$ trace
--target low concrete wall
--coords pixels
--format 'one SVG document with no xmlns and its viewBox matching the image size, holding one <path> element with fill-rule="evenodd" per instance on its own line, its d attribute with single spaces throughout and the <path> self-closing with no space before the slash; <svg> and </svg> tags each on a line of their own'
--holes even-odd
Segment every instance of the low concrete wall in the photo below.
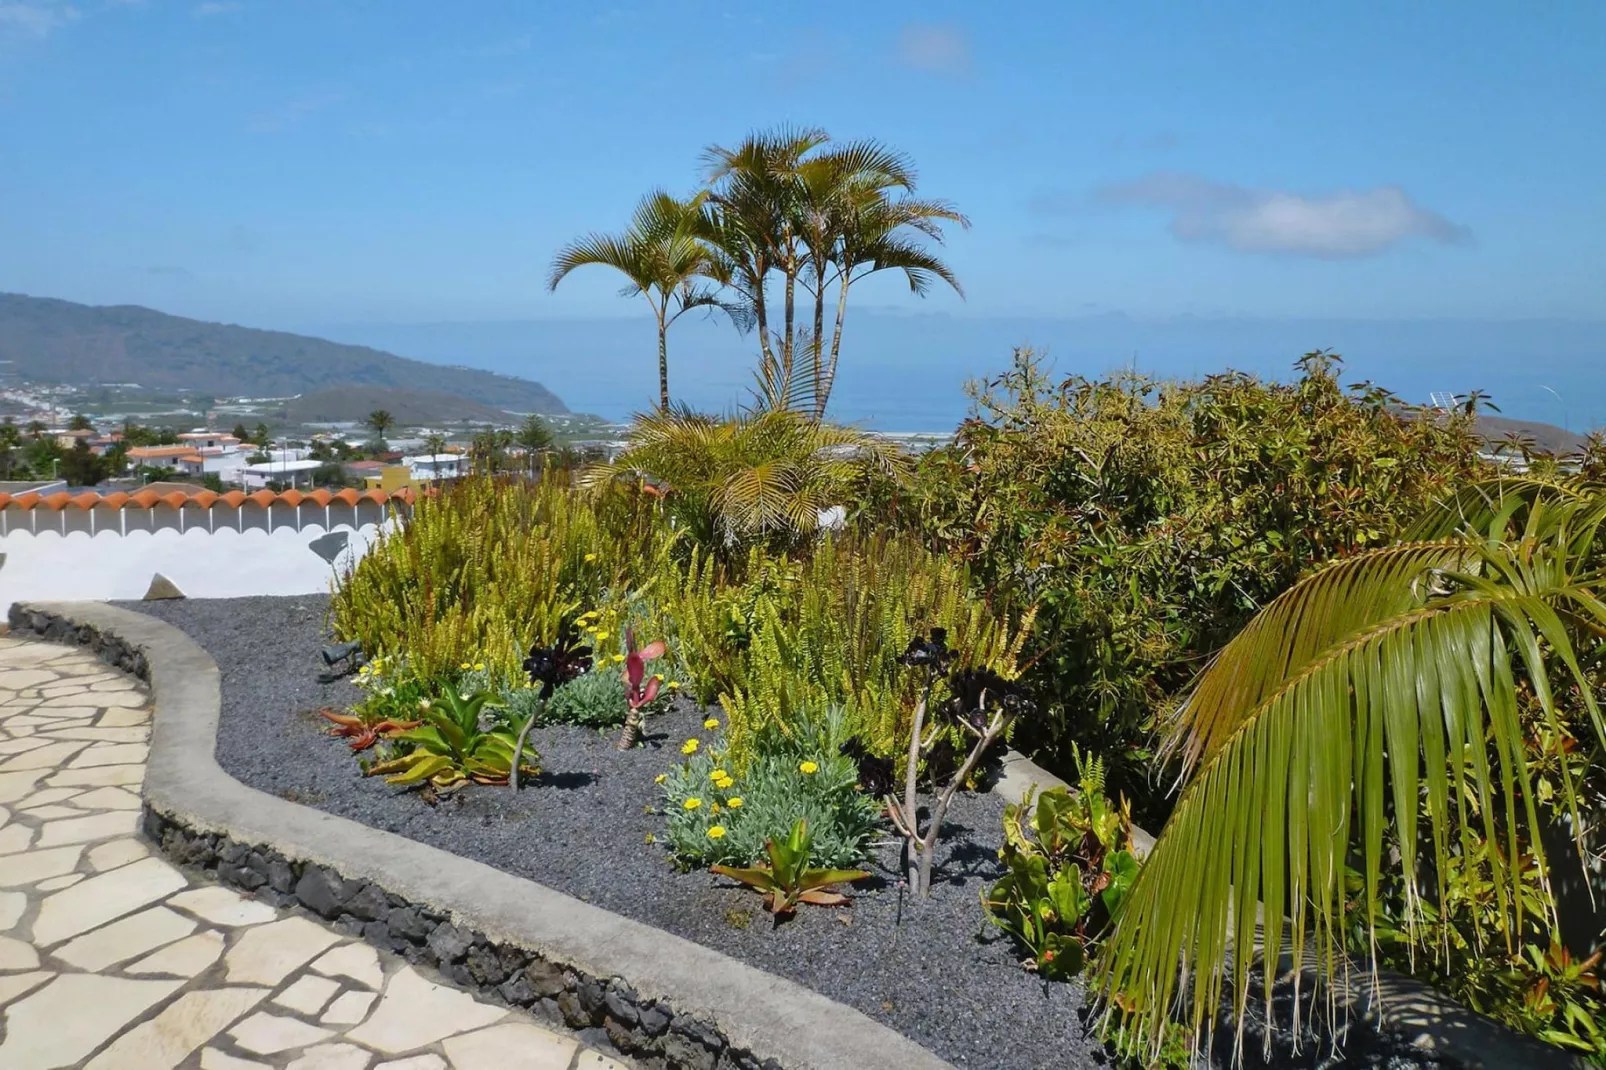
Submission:
<svg viewBox="0 0 1606 1070">
<path fill-rule="evenodd" d="M 450 978 L 488 998 L 537 1009 L 549 1002 L 572 1027 L 602 1026 L 616 1045 L 650 1065 L 680 1070 L 834 1070 L 860 1067 L 905 1070 L 953 1070 L 949 1063 L 851 1007 L 681 938 L 459 856 L 248 788 L 223 772 L 214 755 L 221 698 L 219 668 L 203 650 L 180 631 L 148 616 L 96 603 L 36 603 L 11 606 L 13 629 L 88 647 L 111 663 L 149 679 L 156 705 L 145 791 L 147 831 L 175 861 L 199 868 L 279 906 L 297 904 L 399 951 L 393 939 Z"/>
<path fill-rule="evenodd" d="M 299 505 L 185 507 L 0 510 L 0 605 L 46 598 L 72 600 L 135 600 L 144 596 L 156 574 L 166 576 L 185 596 L 217 598 L 257 595 L 293 595 L 328 592 L 336 568 L 346 568 L 362 556 L 391 519 L 385 506 L 366 500 L 358 505 Z"/>
</svg>

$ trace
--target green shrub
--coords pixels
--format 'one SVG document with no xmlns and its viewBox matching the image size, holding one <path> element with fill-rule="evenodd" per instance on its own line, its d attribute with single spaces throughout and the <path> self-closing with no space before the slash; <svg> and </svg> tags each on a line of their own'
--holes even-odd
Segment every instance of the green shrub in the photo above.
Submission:
<svg viewBox="0 0 1606 1070">
<path fill-rule="evenodd" d="M 1039 613 L 1021 662 L 1032 666 L 1027 681 L 1045 706 L 1036 738 L 1019 740 L 1046 753 L 1061 772 L 1070 772 L 1068 743 L 1078 739 L 1111 756 L 1141 762 L 1150 718 L 1250 616 L 1318 562 L 1391 541 L 1428 503 L 1486 469 L 1471 415 L 1426 413 L 1369 384 L 1343 388 L 1337 357 L 1314 352 L 1299 361 L 1299 378 L 1283 385 L 1232 372 L 1182 384 L 1135 375 L 1051 381 L 1031 350 L 1019 350 L 1010 371 L 973 389 L 977 415 L 962 426 L 952 445 L 926 455 L 897 516 L 918 527 L 934 548 L 969 564 L 977 589 L 998 606 L 1038 606 Z M 1128 776 L 1119 785 L 1131 795 L 1143 783 Z"/>
<path fill-rule="evenodd" d="M 626 590 L 670 536 L 655 507 L 628 488 L 616 487 L 601 495 L 577 495 L 554 470 L 538 483 L 480 478 L 465 479 L 440 495 L 422 495 L 403 524 L 388 533 L 338 583 L 332 601 L 333 624 L 339 637 L 361 640 L 370 656 L 398 656 L 422 680 L 450 680 L 463 664 L 485 663 L 498 679 L 515 680 L 529 646 L 553 641 L 561 625 L 583 606 L 596 604 L 607 590 Z"/>
<path fill-rule="evenodd" d="M 1018 654 L 1031 625 L 1031 613 L 1019 618 L 997 613 L 974 594 L 966 567 L 926 551 L 910 537 L 855 537 L 845 535 L 823 539 L 806 560 L 751 551 L 738 585 L 719 587 L 707 580 L 731 575 L 695 556 L 681 574 L 653 589 L 655 618 L 696 693 L 704 702 L 716 696 L 729 716 L 728 753 L 740 770 L 754 757 L 757 735 L 772 730 L 785 734 L 810 711 L 840 709 L 849 734 L 859 737 L 872 752 L 885 755 L 904 750 L 921 677 L 897 662 L 913 636 L 942 626 L 962 665 L 990 668 L 1006 678 L 1016 675 Z"/>
<path fill-rule="evenodd" d="M 623 478 L 652 480 L 679 529 L 704 550 L 720 557 L 740 559 L 751 545 L 793 551 L 805 548 L 818 533 L 820 512 L 838 506 L 851 509 L 871 488 L 903 479 L 909 468 L 908 459 L 895 444 L 855 429 L 818 421 L 793 410 L 772 407 L 725 418 L 685 411 L 663 411 L 640 416 L 630 430 L 628 447 L 614 462 L 593 468 L 584 477 L 593 486 L 608 486 Z"/>
<path fill-rule="evenodd" d="M 548 723 L 560 723 L 602 728 L 623 725 L 628 711 L 624 681 L 616 668 L 600 668 L 581 675 L 557 688 L 547 706 L 545 717 Z"/>
<path fill-rule="evenodd" d="M 666 774 L 663 789 L 669 844 L 679 863 L 689 866 L 746 865 L 764 860 L 766 839 L 784 840 L 801 817 L 813 838 L 808 865 L 835 868 L 849 866 L 863 859 L 882 810 L 881 802 L 859 792 L 857 763 L 839 752 L 847 737 L 846 719 L 839 710 L 815 717 L 800 717 L 790 735 L 764 734 L 758 753 L 745 773 L 737 771 L 722 740 L 693 754 Z"/>
</svg>

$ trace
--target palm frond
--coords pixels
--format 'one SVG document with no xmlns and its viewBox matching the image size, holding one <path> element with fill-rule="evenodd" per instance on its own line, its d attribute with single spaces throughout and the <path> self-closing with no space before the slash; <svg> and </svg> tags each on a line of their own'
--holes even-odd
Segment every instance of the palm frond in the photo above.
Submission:
<svg viewBox="0 0 1606 1070">
<path fill-rule="evenodd" d="M 1313 961 L 1324 984 L 1344 969 L 1345 864 L 1358 854 L 1368 911 L 1374 917 L 1383 867 L 1397 868 L 1406 893 L 1407 928 L 1420 918 L 1418 843 L 1441 883 L 1452 850 L 1467 854 L 1476 826 L 1491 844 L 1504 843 L 1488 874 L 1507 934 L 1520 928 L 1519 850 L 1533 851 L 1544 868 L 1540 830 L 1524 758 L 1518 696 L 1529 692 L 1554 729 L 1560 730 L 1547 665 L 1560 665 L 1601 733 L 1599 711 L 1572 649 L 1563 615 L 1606 621 L 1565 523 L 1547 540 L 1490 543 L 1478 537 L 1408 545 L 1348 559 L 1311 576 L 1274 601 L 1200 676 L 1172 733 L 1190 756 L 1191 777 L 1123 908 L 1101 958 L 1095 985 L 1146 1046 L 1157 1052 L 1174 1007 L 1196 1034 L 1207 1026 L 1228 993 L 1241 1023 L 1248 1001 L 1258 918 L 1263 926 L 1262 986 L 1270 993 L 1285 940 L 1296 961 Z M 1390 821 L 1403 822 L 1397 859 L 1384 857 L 1383 830 Z M 1414 823 L 1425 809 L 1426 831 L 1420 841 Z M 1574 785 L 1564 779 L 1566 802 L 1575 807 Z M 1460 843 L 1450 844 L 1452 824 L 1460 826 Z"/>
</svg>

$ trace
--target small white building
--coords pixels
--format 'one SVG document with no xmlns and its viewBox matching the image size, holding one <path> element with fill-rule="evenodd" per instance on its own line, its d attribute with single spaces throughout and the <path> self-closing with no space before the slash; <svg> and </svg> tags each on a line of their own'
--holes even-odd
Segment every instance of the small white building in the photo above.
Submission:
<svg viewBox="0 0 1606 1070">
<path fill-rule="evenodd" d="M 468 473 L 468 456 L 461 454 L 447 453 L 441 454 L 409 456 L 402 459 L 409 469 L 409 478 L 414 482 L 430 482 L 442 479 L 453 479 Z"/>
<path fill-rule="evenodd" d="M 286 459 L 245 465 L 241 471 L 242 484 L 247 491 L 267 488 L 269 482 L 286 487 L 310 487 L 312 472 L 321 467 L 323 462 L 310 459 Z"/>
</svg>

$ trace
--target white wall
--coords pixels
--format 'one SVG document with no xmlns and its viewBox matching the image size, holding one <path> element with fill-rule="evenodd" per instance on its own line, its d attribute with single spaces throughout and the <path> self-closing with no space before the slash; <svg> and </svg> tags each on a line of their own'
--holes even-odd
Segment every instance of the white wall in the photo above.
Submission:
<svg viewBox="0 0 1606 1070">
<path fill-rule="evenodd" d="M 182 512 L 214 516 L 174 519 L 179 511 L 163 506 L 148 510 L 130 509 L 113 524 L 102 517 L 92 526 L 85 510 L 40 511 L 41 515 L 21 524 L 14 514 L 0 540 L 0 614 L 16 600 L 138 599 L 144 596 L 155 574 L 161 573 L 189 597 L 224 597 L 307 594 L 328 591 L 337 568 L 343 570 L 365 553 L 382 527 L 392 524 L 380 507 L 332 510 L 304 507 L 304 515 L 280 503 L 267 510 L 250 506 L 204 510 L 187 508 Z M 346 546 L 332 565 L 309 545 L 332 531 L 346 533 Z"/>
</svg>

